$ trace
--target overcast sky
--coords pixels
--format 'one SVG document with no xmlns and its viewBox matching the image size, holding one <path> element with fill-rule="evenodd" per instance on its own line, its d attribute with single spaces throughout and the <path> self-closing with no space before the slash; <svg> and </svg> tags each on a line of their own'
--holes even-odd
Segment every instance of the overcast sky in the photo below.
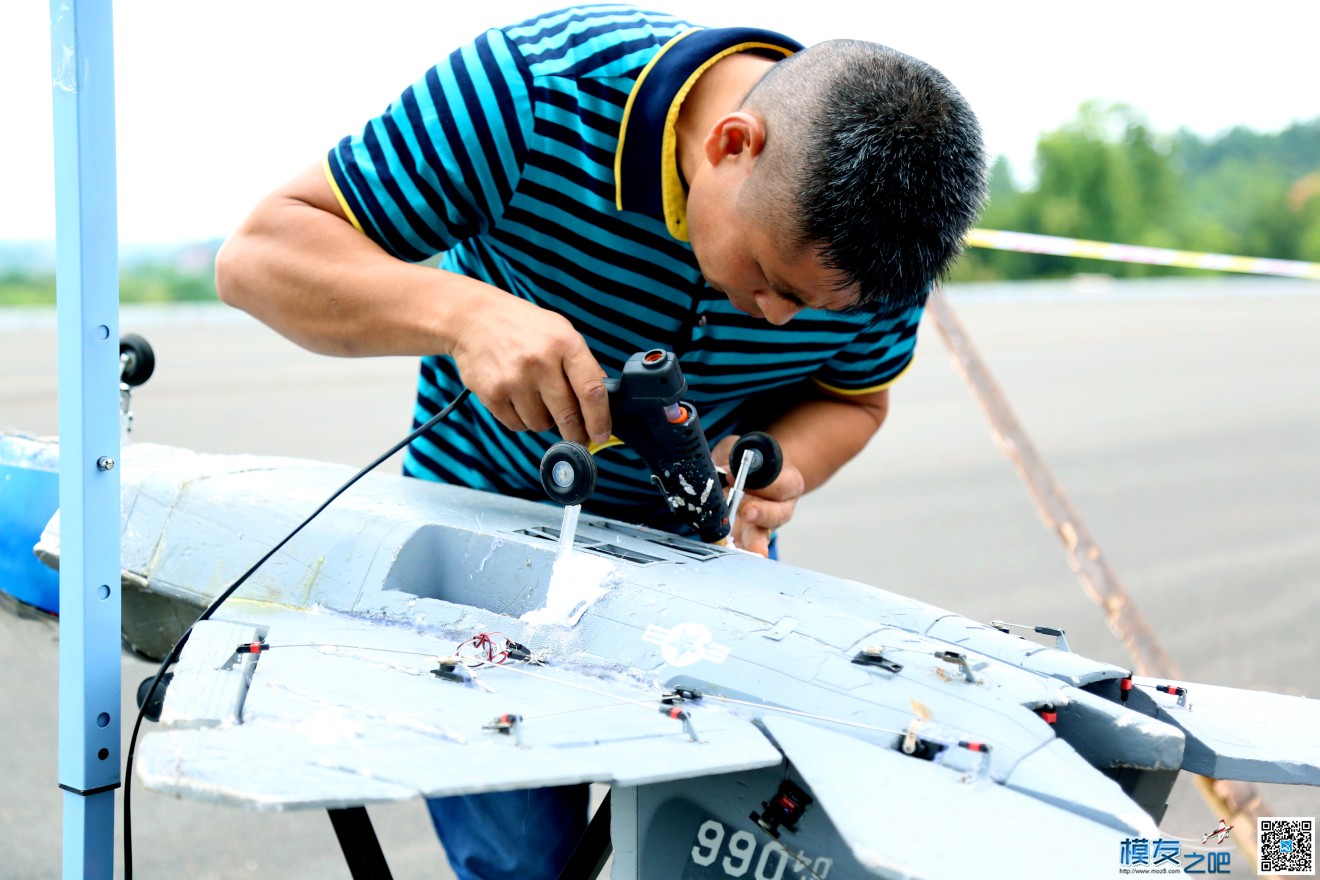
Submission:
<svg viewBox="0 0 1320 880">
<path fill-rule="evenodd" d="M 565 5 L 557 0 L 374 0 L 370 3 L 300 0 L 173 0 L 119 0 L 115 8 L 120 237 L 130 243 L 225 237 L 259 197 L 320 157 L 331 144 L 380 110 L 433 62 L 480 31 Z M 674 0 L 640 5 L 670 11 L 709 26 L 749 24 L 782 31 L 808 44 L 843 35 L 885 43 L 936 65 L 960 88 L 980 117 L 991 153 L 1007 155 L 1021 174 L 1028 172 L 1036 137 L 1070 119 L 1082 101 L 1093 98 L 1128 102 L 1143 111 L 1158 132 L 1185 127 L 1210 136 L 1240 123 L 1265 131 L 1320 116 L 1320 4 L 1312 0 L 1207 3 L 1111 0 L 1102 4 L 1065 2 L 940 3 L 814 0 L 794 3 Z M 50 238 L 54 235 L 53 172 L 48 4 L 35 0 L 3 0 L 0 14 L 0 239 Z"/>
</svg>

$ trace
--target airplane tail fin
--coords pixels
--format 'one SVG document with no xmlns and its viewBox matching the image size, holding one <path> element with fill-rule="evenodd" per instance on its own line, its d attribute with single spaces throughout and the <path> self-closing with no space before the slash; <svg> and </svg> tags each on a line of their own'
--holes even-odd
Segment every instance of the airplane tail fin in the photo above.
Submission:
<svg viewBox="0 0 1320 880">
<path fill-rule="evenodd" d="M 1320 785 L 1320 704 L 1320 700 L 1195 683 L 1135 677 L 1129 706 L 1182 729 L 1186 737 L 1182 769 L 1210 778 L 1265 783 Z"/>
</svg>

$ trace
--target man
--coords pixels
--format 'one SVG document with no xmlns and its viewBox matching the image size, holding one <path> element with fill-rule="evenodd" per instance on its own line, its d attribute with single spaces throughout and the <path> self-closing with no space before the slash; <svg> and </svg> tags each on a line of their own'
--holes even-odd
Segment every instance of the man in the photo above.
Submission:
<svg viewBox="0 0 1320 880">
<path fill-rule="evenodd" d="M 806 49 L 782 35 L 751 29 L 698 29 L 672 17 L 621 6 L 573 8 L 484 34 L 436 66 L 358 134 L 342 140 L 325 159 L 260 203 L 217 258 L 219 295 L 313 351 L 346 356 L 423 355 L 414 424 L 430 418 L 466 384 L 476 398 L 407 449 L 405 473 L 540 500 L 538 461 L 557 439 L 604 442 L 612 427 L 604 381 L 634 352 L 660 347 L 677 353 L 717 459 L 726 457 L 736 434 L 753 427 L 770 431 L 784 447 L 785 467 L 773 485 L 748 496 L 737 518 L 737 545 L 763 554 L 802 494 L 820 485 L 864 446 L 886 417 L 889 385 L 909 364 L 925 295 L 956 254 L 982 203 L 985 165 L 976 118 L 947 79 L 923 63 L 877 44 L 838 40 Z M 438 831 L 461 877 L 555 877 L 583 823 L 583 787 L 432 803 Z M 587 510 L 666 528 L 676 527 L 639 458 L 624 446 L 599 453 L 600 479 Z M 440 269 L 418 263 L 440 253 Z"/>
</svg>

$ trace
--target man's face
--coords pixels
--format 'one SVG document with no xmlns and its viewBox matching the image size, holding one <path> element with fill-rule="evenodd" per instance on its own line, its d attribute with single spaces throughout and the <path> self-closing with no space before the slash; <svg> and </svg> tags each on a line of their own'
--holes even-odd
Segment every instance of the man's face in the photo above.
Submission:
<svg viewBox="0 0 1320 880">
<path fill-rule="evenodd" d="M 840 310 L 852 305 L 857 295 L 856 288 L 838 289 L 839 273 L 823 266 L 814 247 L 793 253 L 786 239 L 767 218 L 749 216 L 745 206 L 748 200 L 739 200 L 738 194 L 745 181 L 704 180 L 708 187 L 694 186 L 689 194 L 688 209 L 689 234 L 695 257 L 708 284 L 727 296 L 732 305 L 740 311 L 776 325 L 784 325 L 805 308 Z"/>
</svg>

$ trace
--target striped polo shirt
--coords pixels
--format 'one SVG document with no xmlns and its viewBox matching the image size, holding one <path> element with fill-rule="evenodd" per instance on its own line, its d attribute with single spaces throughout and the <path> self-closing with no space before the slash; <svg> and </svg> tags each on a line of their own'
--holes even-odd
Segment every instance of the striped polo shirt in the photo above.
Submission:
<svg viewBox="0 0 1320 880">
<path fill-rule="evenodd" d="M 435 66 L 357 134 L 345 138 L 327 154 L 326 173 L 350 221 L 387 251 L 403 260 L 420 261 L 439 254 L 442 268 L 481 280 L 570 319 L 608 375 L 617 376 L 629 355 L 656 347 L 676 352 L 710 443 L 738 430 L 749 398 L 812 380 L 837 392 L 861 394 L 883 388 L 903 371 L 911 359 L 921 308 L 872 317 L 804 309 L 788 325 L 776 326 L 740 312 L 704 282 L 686 235 L 684 187 L 676 165 L 674 128 L 682 100 L 703 71 L 730 52 L 749 51 L 780 59 L 802 47 L 783 35 L 751 28 L 702 29 L 670 16 L 618 4 L 569 8 L 509 27 L 489 30 Z M 508 431 L 473 397 L 406 451 L 404 473 L 544 501 L 538 475 L 540 459 L 558 434 Z M 585 509 L 663 528 L 677 528 L 640 458 L 624 445 L 599 451 L 597 488 Z M 458 393 L 463 384 L 450 357 L 423 358 L 413 425 L 427 421 Z"/>
</svg>

